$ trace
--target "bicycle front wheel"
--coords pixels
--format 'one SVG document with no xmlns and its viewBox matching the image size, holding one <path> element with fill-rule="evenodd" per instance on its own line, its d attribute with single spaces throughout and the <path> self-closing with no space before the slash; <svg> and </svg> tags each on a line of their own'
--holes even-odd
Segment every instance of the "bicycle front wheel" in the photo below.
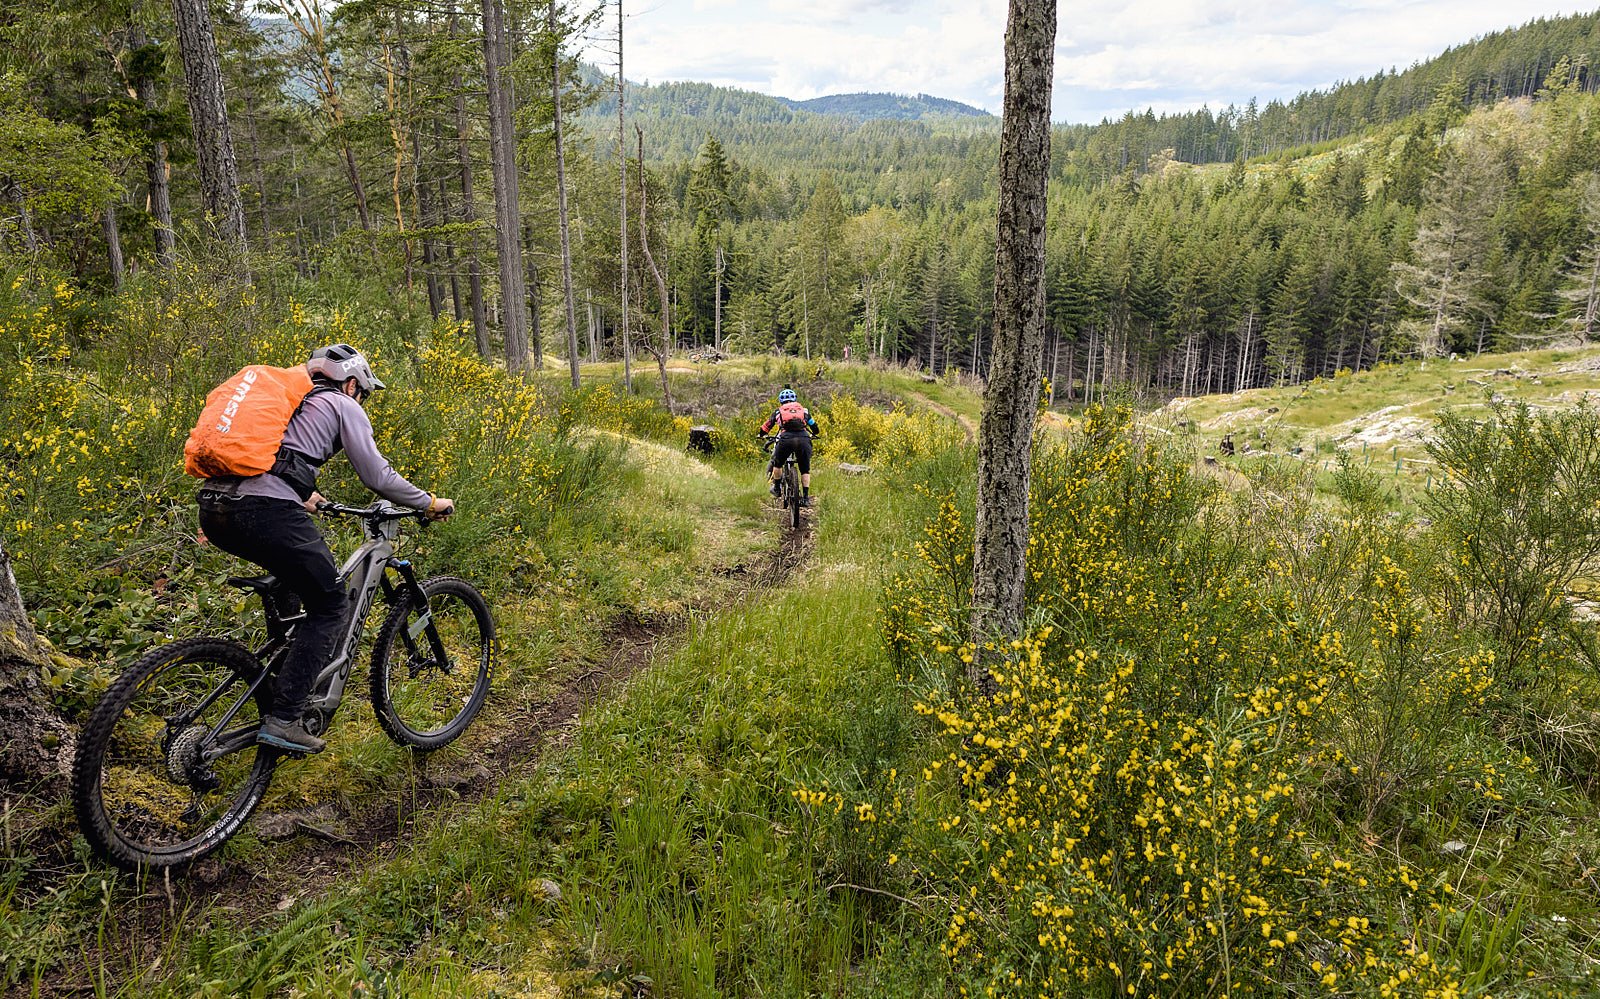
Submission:
<svg viewBox="0 0 1600 999">
<path fill-rule="evenodd" d="M 376 716 L 386 733 L 399 744 L 423 750 L 439 749 L 461 735 L 482 707 L 489 690 L 495 647 L 495 626 L 486 600 L 472 585 L 456 577 L 442 576 L 424 580 L 420 585 L 427 603 L 417 600 L 414 593 L 392 610 L 376 636 L 371 665 L 371 699 Z"/>
<path fill-rule="evenodd" d="M 125 869 L 187 865 L 215 851 L 240 829 L 264 796 L 279 758 L 279 753 L 254 741 L 262 713 L 269 708 L 271 680 L 263 680 L 264 667 L 249 649 L 225 639 L 196 638 L 165 645 L 145 655 L 111 685 L 92 711 L 76 749 L 73 770 L 73 803 L 80 829 L 98 854 Z"/>
</svg>

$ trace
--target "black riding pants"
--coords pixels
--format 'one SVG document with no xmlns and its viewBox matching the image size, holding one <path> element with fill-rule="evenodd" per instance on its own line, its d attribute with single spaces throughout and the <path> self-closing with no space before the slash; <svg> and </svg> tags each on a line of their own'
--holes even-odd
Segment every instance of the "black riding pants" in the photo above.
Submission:
<svg viewBox="0 0 1600 999">
<path fill-rule="evenodd" d="M 296 630 L 274 689 L 273 714 L 284 720 L 295 720 L 315 680 L 329 662 L 348 603 L 332 553 L 306 510 L 294 501 L 254 496 L 232 497 L 202 489 L 199 499 L 200 525 L 208 540 L 221 550 L 254 563 L 278 579 L 299 597 L 307 615 Z"/>
<path fill-rule="evenodd" d="M 809 434 L 785 434 L 779 436 L 774 449 L 771 468 L 781 468 L 791 453 L 795 454 L 801 474 L 809 474 L 813 448 Z"/>
</svg>

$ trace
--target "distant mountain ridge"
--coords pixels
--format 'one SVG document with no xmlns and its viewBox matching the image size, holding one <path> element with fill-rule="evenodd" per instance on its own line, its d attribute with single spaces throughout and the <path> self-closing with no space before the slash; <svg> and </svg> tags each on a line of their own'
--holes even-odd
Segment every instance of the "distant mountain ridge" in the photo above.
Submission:
<svg viewBox="0 0 1600 999">
<path fill-rule="evenodd" d="M 889 93 L 863 92 L 827 96 L 801 101 L 784 98 L 777 98 L 790 107 L 814 113 L 840 115 L 861 119 L 919 120 L 931 116 L 946 116 L 992 118 L 991 112 L 956 101 L 920 93 L 912 96 Z"/>
</svg>

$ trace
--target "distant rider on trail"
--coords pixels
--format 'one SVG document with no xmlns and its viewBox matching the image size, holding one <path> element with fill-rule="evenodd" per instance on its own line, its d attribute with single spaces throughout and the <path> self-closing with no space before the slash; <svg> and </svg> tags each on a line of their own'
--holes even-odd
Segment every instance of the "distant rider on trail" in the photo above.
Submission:
<svg viewBox="0 0 1600 999">
<path fill-rule="evenodd" d="M 809 507 L 810 467 L 812 452 L 811 438 L 821 435 L 817 423 L 806 408 L 797 402 L 797 393 L 786 385 L 778 395 L 779 406 L 761 427 L 762 435 L 770 434 L 775 426 L 781 429 L 768 468 L 772 495 L 779 496 L 783 467 L 790 453 L 795 454 L 801 475 L 802 491 L 801 506 Z"/>
<path fill-rule="evenodd" d="M 309 516 L 324 499 L 314 488 L 321 465 L 343 449 L 364 485 L 397 505 L 425 511 L 431 519 L 442 519 L 454 513 L 454 501 L 427 493 L 398 474 L 375 446 L 372 425 L 362 405 L 373 391 L 383 388 L 363 354 L 347 344 L 337 344 L 315 349 L 305 365 L 313 385 L 284 429 L 277 462 L 269 472 L 248 477 L 226 476 L 207 478 L 197 495 L 202 538 L 224 551 L 259 565 L 299 597 L 305 612 L 276 681 L 271 712 L 263 717 L 257 742 L 300 753 L 319 753 L 325 743 L 304 727 L 303 702 L 330 657 L 349 603 L 332 552 Z"/>
</svg>

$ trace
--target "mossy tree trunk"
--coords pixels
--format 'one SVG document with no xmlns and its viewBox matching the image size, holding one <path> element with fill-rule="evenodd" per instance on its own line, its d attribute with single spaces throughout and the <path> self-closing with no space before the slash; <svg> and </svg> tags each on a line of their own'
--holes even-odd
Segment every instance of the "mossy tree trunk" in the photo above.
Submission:
<svg viewBox="0 0 1600 999">
<path fill-rule="evenodd" d="M 971 632 L 978 649 L 969 674 L 981 692 L 992 693 L 993 681 L 984 662 L 984 643 L 1006 641 L 1020 634 L 1024 611 L 1032 437 L 1039 397 L 1045 324 L 1044 264 L 1045 260 L 1046 183 L 1050 159 L 1050 111 L 1056 12 L 1056 0 L 1010 0 L 1006 46 L 1006 84 L 1001 144 L 992 359 L 978 442 L 978 488 Z"/>
<path fill-rule="evenodd" d="M 30 623 L 4 547 L 0 542 L 0 793 L 9 798 L 13 791 L 49 800 L 65 793 L 75 730 L 53 708 L 42 679 L 42 669 L 52 657 L 49 645 L 38 636 Z"/>
</svg>

